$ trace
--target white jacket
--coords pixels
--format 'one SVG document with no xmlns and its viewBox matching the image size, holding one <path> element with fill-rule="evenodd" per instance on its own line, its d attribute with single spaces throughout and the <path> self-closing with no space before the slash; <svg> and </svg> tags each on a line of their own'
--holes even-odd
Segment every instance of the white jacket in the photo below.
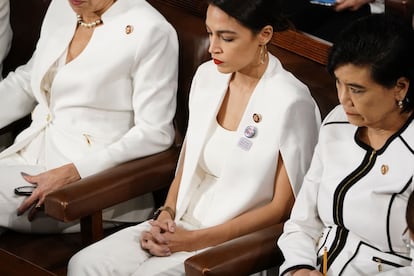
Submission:
<svg viewBox="0 0 414 276">
<path fill-rule="evenodd" d="M 96 28 L 87 46 L 77 58 L 65 65 L 57 72 L 50 90 L 50 103 L 47 101 L 42 81 L 52 64 L 64 55 L 73 36 L 77 23 L 76 15 L 69 5 L 68 1 L 60 0 L 53 0 L 44 19 L 40 38 L 34 55 L 26 65 L 20 67 L 0 83 L 0 128 L 32 112 L 32 124 L 18 136 L 14 144 L 0 154 L 0 158 L 7 156 L 20 150 L 40 135 L 44 135 L 46 168 L 50 169 L 73 161 L 82 178 L 132 159 L 148 155 L 165 150 L 172 144 L 174 136 L 172 120 L 175 113 L 178 63 L 178 43 L 175 30 L 161 15 L 144 0 L 127 0 L 117 1 L 101 16 L 104 24 Z M 126 31 L 127 26 L 132 30 L 131 34 Z"/>
<path fill-rule="evenodd" d="M 357 138 L 357 127 L 349 123 L 342 107 L 338 105 L 325 119 L 321 128 L 319 139 L 311 165 L 293 208 L 289 222 L 285 223 L 284 232 L 279 239 L 278 244 L 285 258 L 285 262 L 279 270 L 282 275 L 289 271 L 300 268 L 320 269 L 324 246 L 328 249 L 328 275 L 373 275 L 380 272 L 394 269 L 400 266 L 407 266 L 411 263 L 410 252 L 402 242 L 401 235 L 406 227 L 405 212 L 408 198 L 413 189 L 414 163 L 414 124 L 412 116 L 408 123 L 389 139 L 381 149 L 376 151 Z"/>
<path fill-rule="evenodd" d="M 269 54 L 269 65 L 253 92 L 237 130 L 238 134 L 228 158 L 225 162 L 215 190 L 209 193 L 214 193 L 213 200 L 205 203 L 205 208 L 209 208 L 208 214 L 201 223 L 206 227 L 222 223 L 247 211 L 272 201 L 275 174 L 279 152 L 282 157 L 295 195 L 299 189 L 310 162 L 317 136 L 320 120 L 319 110 L 309 92 L 308 88 L 283 68 L 280 62 L 273 56 Z M 215 124 L 217 114 L 227 90 L 231 75 L 218 72 L 217 67 L 213 62 L 209 61 L 199 67 L 194 78 L 191 89 L 189 106 L 190 110 L 189 122 L 186 140 L 185 162 L 177 200 L 177 213 L 176 220 L 180 219 L 186 210 L 196 187 L 201 181 L 197 166 L 203 147 Z M 244 132 L 247 126 L 255 126 L 257 130 L 255 137 L 246 138 Z M 241 139 L 248 139 L 251 143 L 250 150 L 240 145 Z M 255 122 L 252 116 L 256 113 L 262 117 L 260 122 Z"/>
</svg>

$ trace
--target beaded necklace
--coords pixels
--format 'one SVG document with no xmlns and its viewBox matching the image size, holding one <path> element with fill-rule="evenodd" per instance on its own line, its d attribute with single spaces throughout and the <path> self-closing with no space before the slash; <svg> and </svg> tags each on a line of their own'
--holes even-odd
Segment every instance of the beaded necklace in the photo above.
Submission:
<svg viewBox="0 0 414 276">
<path fill-rule="evenodd" d="M 79 14 L 77 14 L 77 23 L 81 26 L 87 28 L 93 28 L 103 23 L 104 22 L 100 19 L 98 19 L 92 22 L 87 23 L 83 21 L 82 16 Z"/>
</svg>

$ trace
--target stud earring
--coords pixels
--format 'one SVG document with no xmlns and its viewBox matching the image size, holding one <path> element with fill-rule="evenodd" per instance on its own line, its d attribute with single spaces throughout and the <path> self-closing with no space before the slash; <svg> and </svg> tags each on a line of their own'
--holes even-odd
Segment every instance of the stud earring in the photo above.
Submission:
<svg viewBox="0 0 414 276">
<path fill-rule="evenodd" d="M 403 100 L 399 100 L 397 103 L 398 107 L 401 109 L 404 107 Z"/>
</svg>

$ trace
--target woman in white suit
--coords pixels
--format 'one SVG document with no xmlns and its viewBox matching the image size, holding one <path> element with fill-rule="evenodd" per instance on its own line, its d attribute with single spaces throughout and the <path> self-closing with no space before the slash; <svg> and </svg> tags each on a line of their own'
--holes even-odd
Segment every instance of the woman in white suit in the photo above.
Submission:
<svg viewBox="0 0 414 276">
<path fill-rule="evenodd" d="M 286 261 L 280 268 L 281 275 L 334 276 L 374 275 L 387 271 L 392 275 L 398 275 L 399 269 L 412 263 L 413 251 L 400 238 L 406 227 L 405 213 L 408 197 L 413 192 L 414 164 L 414 52 L 414 36 L 410 26 L 384 14 L 369 16 L 354 22 L 340 34 L 331 51 L 328 63 L 328 70 L 335 78 L 340 105 L 333 109 L 323 122 L 312 162 L 292 211 L 291 218 L 284 224 L 284 232 L 278 242 Z"/>
<path fill-rule="evenodd" d="M 276 0 L 257 0 L 253 1 L 237 0 L 209 1 L 206 24 L 210 39 L 209 51 L 213 59 L 199 67 L 192 83 L 189 105 L 190 112 L 188 129 L 176 176 L 172 184 L 164 206 L 159 209 L 153 220 L 125 229 L 81 251 L 70 260 L 68 275 L 184 275 L 184 260 L 199 251 L 237 237 L 287 220 L 299 186 L 308 167 L 317 137 L 319 122 L 319 111 L 306 86 L 284 69 L 278 59 L 267 52 L 266 45 L 270 41 L 275 30 L 285 29 L 285 23 L 280 16 L 280 9 Z"/>
<path fill-rule="evenodd" d="M 27 210 L 32 206 L 40 207 L 47 194 L 67 184 L 130 160 L 163 151 L 172 145 L 174 137 L 172 121 L 175 111 L 178 58 L 178 43 L 175 30 L 153 7 L 143 0 L 88 0 L 84 1 L 70 0 L 53 0 L 45 17 L 35 53 L 29 62 L 8 75 L 0 84 L 0 128 L 32 112 L 32 124 L 16 138 L 15 143 L 0 154 L 0 226 L 18 230 L 35 232 L 70 231 L 68 224 L 61 224 L 44 217 L 39 217 L 31 223 L 27 220 Z M 105 218 L 120 221 L 143 221 L 154 211 L 151 194 L 125 204 L 129 206 L 126 210 L 137 210 L 129 214 L 120 206 L 105 213 Z M 32 184 L 35 188 L 32 195 L 26 198 L 14 195 L 13 191 L 16 187 Z"/>
</svg>

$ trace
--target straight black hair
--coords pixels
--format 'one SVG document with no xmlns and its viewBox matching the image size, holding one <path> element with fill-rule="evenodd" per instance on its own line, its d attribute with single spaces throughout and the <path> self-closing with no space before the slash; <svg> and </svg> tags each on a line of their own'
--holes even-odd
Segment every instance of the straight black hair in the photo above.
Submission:
<svg viewBox="0 0 414 276">
<path fill-rule="evenodd" d="M 207 0 L 208 4 L 214 5 L 222 10 L 230 16 L 234 18 L 254 33 L 257 33 L 261 31 L 263 27 L 269 25 L 273 27 L 274 31 L 284 31 L 290 27 L 290 23 L 283 14 L 281 4 L 279 0 Z"/>
<path fill-rule="evenodd" d="M 371 71 L 371 78 L 377 83 L 385 87 L 390 88 L 395 86 L 399 78 L 404 77 L 408 79 L 410 83 L 406 97 L 403 102 L 403 112 L 408 112 L 414 109 L 414 41 L 413 43 L 414 34 L 411 25 L 392 15 L 384 14 L 376 14 L 361 18 L 352 23 L 340 33 L 330 52 L 327 67 L 328 71 L 333 75 L 335 70 L 342 65 L 351 64 L 358 66 L 368 66 Z"/>
</svg>

